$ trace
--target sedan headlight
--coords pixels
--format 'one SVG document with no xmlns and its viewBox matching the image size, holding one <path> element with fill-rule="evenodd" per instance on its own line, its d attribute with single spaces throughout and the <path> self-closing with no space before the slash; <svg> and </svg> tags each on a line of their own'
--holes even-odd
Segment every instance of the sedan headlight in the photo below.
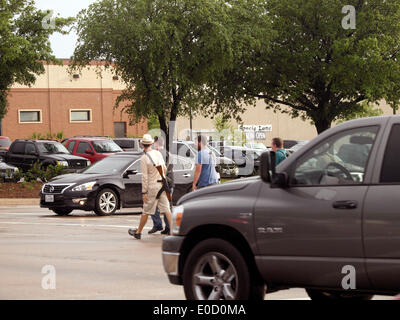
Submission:
<svg viewBox="0 0 400 320">
<path fill-rule="evenodd" d="M 68 167 L 68 161 L 57 161 L 57 165 L 65 167 Z"/>
<path fill-rule="evenodd" d="M 182 220 L 184 211 L 184 207 L 182 206 L 176 206 L 178 207 L 174 207 L 172 211 L 172 224 L 173 222 L 172 230 L 173 234 L 178 235 L 179 233 Z"/>
<path fill-rule="evenodd" d="M 97 182 L 91 182 L 83 184 L 77 186 L 73 188 L 72 189 L 73 192 L 82 191 L 89 191 L 93 190 L 93 188 L 96 183 Z"/>
</svg>

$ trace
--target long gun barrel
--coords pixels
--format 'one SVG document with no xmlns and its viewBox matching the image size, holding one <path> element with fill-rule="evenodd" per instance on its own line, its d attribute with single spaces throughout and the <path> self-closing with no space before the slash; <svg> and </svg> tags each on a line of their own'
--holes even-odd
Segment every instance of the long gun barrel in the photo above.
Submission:
<svg viewBox="0 0 400 320">
<path fill-rule="evenodd" d="M 163 188 L 166 193 L 167 197 L 169 201 L 172 201 L 172 195 L 171 195 L 167 180 L 166 179 L 165 175 L 164 177 L 163 167 L 161 166 L 156 166 L 156 168 L 158 171 L 162 179 L 163 183 Z"/>
</svg>

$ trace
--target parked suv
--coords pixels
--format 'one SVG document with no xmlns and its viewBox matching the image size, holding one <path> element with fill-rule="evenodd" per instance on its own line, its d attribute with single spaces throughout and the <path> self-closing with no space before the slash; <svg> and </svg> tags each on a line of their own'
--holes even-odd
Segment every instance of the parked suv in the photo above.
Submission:
<svg viewBox="0 0 400 320">
<path fill-rule="evenodd" d="M 173 236 L 163 239 L 163 255 L 164 267 L 172 283 L 183 285 L 187 299 L 263 299 L 265 293 L 291 288 L 305 288 L 312 299 L 370 299 L 374 294 L 393 295 L 400 293 L 400 231 L 399 206 L 400 182 L 400 116 L 359 119 L 342 124 L 325 132 L 297 151 L 275 169 L 275 152 L 262 153 L 260 177 L 253 177 L 199 190 L 184 196 L 173 210 Z"/>
<path fill-rule="evenodd" d="M 83 157 L 89 160 L 92 164 L 109 156 L 119 152 L 123 152 L 123 150 L 111 139 L 103 137 L 76 137 L 72 138 L 68 138 L 62 142 L 71 154 Z"/>
<path fill-rule="evenodd" d="M 40 162 L 45 169 L 49 165 L 61 165 L 67 167 L 69 172 L 74 172 L 86 168 L 90 163 L 84 158 L 72 155 L 68 151 L 60 142 L 47 140 L 15 140 L 11 145 L 9 150 L 4 157 L 4 161 L 8 164 L 22 169 L 23 170 L 29 170 L 34 163 Z"/>
</svg>

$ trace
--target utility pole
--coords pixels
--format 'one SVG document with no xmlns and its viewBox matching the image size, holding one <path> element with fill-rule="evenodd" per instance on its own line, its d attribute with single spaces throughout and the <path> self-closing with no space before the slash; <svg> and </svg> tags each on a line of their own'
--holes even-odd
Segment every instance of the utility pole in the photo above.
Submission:
<svg viewBox="0 0 400 320">
<path fill-rule="evenodd" d="M 190 105 L 190 140 L 193 141 L 193 137 L 192 133 L 193 129 L 192 120 L 192 108 Z"/>
</svg>

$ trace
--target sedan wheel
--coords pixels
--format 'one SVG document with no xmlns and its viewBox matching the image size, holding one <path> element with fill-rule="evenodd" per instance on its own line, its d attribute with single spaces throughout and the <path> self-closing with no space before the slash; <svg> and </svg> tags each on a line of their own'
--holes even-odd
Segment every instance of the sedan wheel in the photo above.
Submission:
<svg viewBox="0 0 400 320">
<path fill-rule="evenodd" d="M 104 216 L 111 215 L 116 212 L 116 211 L 118 207 L 118 198 L 116 194 L 113 190 L 109 189 L 105 189 L 100 191 L 97 197 L 96 202 L 96 207 L 95 211 L 97 215 Z"/>
</svg>

